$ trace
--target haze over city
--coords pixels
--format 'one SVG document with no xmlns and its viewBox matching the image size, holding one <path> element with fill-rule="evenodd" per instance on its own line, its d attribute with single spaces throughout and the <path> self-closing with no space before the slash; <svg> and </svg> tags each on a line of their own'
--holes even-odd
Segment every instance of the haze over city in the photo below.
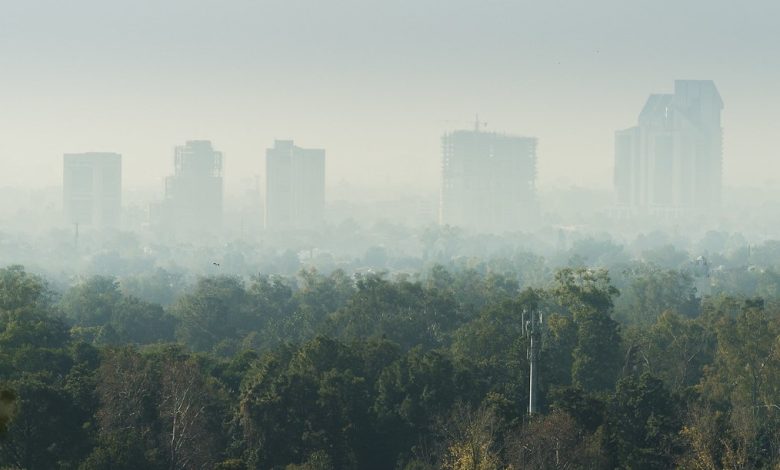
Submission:
<svg viewBox="0 0 780 470">
<path fill-rule="evenodd" d="M 780 10 L 776 2 L 760 1 L 742 5 L 727 1 L 584 2 L 421 1 L 409 2 L 230 1 L 107 2 L 75 1 L 2 2 L 0 21 L 0 129 L 0 156 L 12 170 L 0 173 L 1 186 L 44 187 L 60 184 L 60 157 L 65 152 L 114 151 L 124 155 L 125 187 L 159 188 L 163 177 L 172 171 L 170 157 L 175 144 L 190 139 L 211 139 L 226 156 L 226 192 L 233 193 L 247 175 L 263 175 L 263 151 L 277 138 L 328 149 L 327 183 L 330 187 L 344 181 L 361 186 L 438 190 L 440 134 L 447 130 L 470 127 L 477 112 L 489 129 L 539 138 L 538 187 L 573 185 L 606 189 L 612 184 L 613 132 L 634 121 L 649 92 L 671 92 L 673 79 L 713 79 L 724 98 L 724 184 L 731 186 L 764 185 L 775 180 L 780 169 L 772 136 L 777 130 L 780 97 L 773 87 L 780 77 L 774 46 L 780 39 L 773 22 Z"/>
<path fill-rule="evenodd" d="M 507 0 L 0 0 L 0 470 L 449 470 L 780 469 L 780 162 L 776 138 L 780 125 L 780 1 L 682 0 L 511 1 Z"/>
</svg>

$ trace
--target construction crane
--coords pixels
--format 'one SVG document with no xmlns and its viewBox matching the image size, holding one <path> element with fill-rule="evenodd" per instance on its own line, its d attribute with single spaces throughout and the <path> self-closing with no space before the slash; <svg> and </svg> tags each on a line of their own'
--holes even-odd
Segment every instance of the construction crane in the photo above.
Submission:
<svg viewBox="0 0 780 470">
<path fill-rule="evenodd" d="M 489 125 L 486 121 L 480 121 L 478 113 L 473 121 L 474 131 L 479 132 L 483 130 L 483 129 Z M 448 126 L 464 126 L 469 123 L 467 121 L 453 120 L 443 120 L 438 122 L 444 123 Z"/>
</svg>

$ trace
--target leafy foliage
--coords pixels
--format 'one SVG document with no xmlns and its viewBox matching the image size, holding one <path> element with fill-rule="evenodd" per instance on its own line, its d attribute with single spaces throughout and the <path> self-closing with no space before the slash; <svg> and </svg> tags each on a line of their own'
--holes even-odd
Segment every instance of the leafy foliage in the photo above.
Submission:
<svg viewBox="0 0 780 470">
<path fill-rule="evenodd" d="M 780 318 L 772 271 L 718 278 L 741 288 L 700 299 L 689 271 L 674 269 L 677 253 L 648 253 L 665 267 L 643 264 L 616 272 L 616 282 L 605 269 L 570 267 L 545 276 L 536 259 L 525 256 L 449 271 L 439 264 L 419 275 L 320 273 L 308 269 L 295 276 L 203 277 L 174 301 L 171 292 L 181 290 L 180 277 L 166 272 L 128 282 L 100 276 L 79 281 L 60 296 L 41 278 L 17 266 L 0 269 L 0 463 L 15 469 L 314 469 L 675 468 L 774 468 L 780 465 Z M 539 367 L 542 413 L 528 418 L 528 340 L 523 320 L 541 311 L 545 319 Z M 459 242 L 457 231 L 431 232 L 430 260 Z M 623 259 L 622 246 L 588 243 L 590 254 L 600 259 Z M 513 272 L 514 263 L 530 263 L 529 272 Z M 365 257 L 381 262 L 381 250 L 371 249 Z M 764 292 L 768 298 L 744 297 L 747 292 Z M 168 283 L 156 291 L 154 282 Z"/>
</svg>

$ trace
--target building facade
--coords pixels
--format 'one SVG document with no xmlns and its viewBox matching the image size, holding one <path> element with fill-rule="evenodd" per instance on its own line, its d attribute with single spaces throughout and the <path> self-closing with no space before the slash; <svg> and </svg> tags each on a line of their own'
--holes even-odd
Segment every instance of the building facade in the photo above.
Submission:
<svg viewBox="0 0 780 470">
<path fill-rule="evenodd" d="M 720 208 L 722 185 L 722 138 L 721 115 L 723 102 L 714 83 L 708 80 L 676 80 L 674 94 L 652 94 L 639 115 L 638 126 L 616 132 L 614 177 L 615 195 L 618 206 L 630 212 L 671 214 L 714 213 Z"/>
<path fill-rule="evenodd" d="M 442 138 L 442 181 L 439 218 L 441 224 L 456 226 L 487 232 L 500 232 L 518 230 L 529 226 L 537 211 L 535 184 L 537 139 L 481 131 L 477 125 L 473 131 L 461 130 L 445 134 Z"/>
<path fill-rule="evenodd" d="M 121 217 L 122 173 L 122 160 L 121 155 L 114 153 L 94 153 L 65 154 L 63 160 L 63 208 L 66 222 L 74 225 L 91 226 L 103 228 L 115 228 L 120 225 Z"/>
<path fill-rule="evenodd" d="M 323 221 L 325 202 L 325 149 L 306 149 L 295 146 L 292 140 L 276 140 L 273 148 L 266 149 L 266 174 L 265 227 L 271 229 L 309 229 L 318 227 Z"/>
<path fill-rule="evenodd" d="M 174 174 L 165 179 L 165 198 L 160 208 L 160 222 L 163 228 L 177 234 L 202 235 L 217 233 L 221 229 L 223 210 L 223 154 L 214 149 L 211 142 L 206 140 L 193 140 L 175 148 L 174 155 Z"/>
</svg>

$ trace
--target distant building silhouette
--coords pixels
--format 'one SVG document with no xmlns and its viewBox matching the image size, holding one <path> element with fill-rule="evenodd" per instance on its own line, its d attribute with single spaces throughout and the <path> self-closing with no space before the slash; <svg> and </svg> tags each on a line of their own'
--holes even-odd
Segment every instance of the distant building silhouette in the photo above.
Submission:
<svg viewBox="0 0 780 470">
<path fill-rule="evenodd" d="M 440 223 L 488 232 L 497 232 L 521 229 L 528 226 L 536 214 L 536 195 L 535 188 L 537 139 L 480 131 L 478 122 L 473 131 L 461 130 L 445 134 L 442 138 L 442 183 L 440 205 Z"/>
<path fill-rule="evenodd" d="M 674 94 L 652 94 L 639 115 L 638 126 L 615 132 L 615 147 L 614 185 L 618 205 L 628 210 L 654 213 L 687 214 L 694 212 L 711 213 L 719 208 L 721 201 L 722 177 L 722 140 L 721 113 L 723 102 L 714 83 L 708 80 L 676 80 Z"/>
<path fill-rule="evenodd" d="M 175 168 L 174 175 L 167 177 L 165 184 L 165 199 L 161 205 L 159 214 L 161 227 L 173 233 L 195 235 L 213 234 L 219 231 L 221 227 L 223 210 L 223 154 L 213 149 L 212 142 L 205 140 L 193 140 L 175 148 L 174 162 Z"/>
<path fill-rule="evenodd" d="M 119 227 L 121 216 L 122 172 L 121 154 L 113 153 L 81 153 L 79 154 L 65 154 L 63 161 L 63 207 L 66 220 L 69 224 L 101 227 Z"/>
<path fill-rule="evenodd" d="M 266 156 L 266 190 L 265 227 L 273 229 L 291 229 L 314 228 L 322 223 L 325 203 L 325 149 L 306 149 L 295 146 L 292 140 L 276 140 L 273 148 L 267 149 Z"/>
</svg>

